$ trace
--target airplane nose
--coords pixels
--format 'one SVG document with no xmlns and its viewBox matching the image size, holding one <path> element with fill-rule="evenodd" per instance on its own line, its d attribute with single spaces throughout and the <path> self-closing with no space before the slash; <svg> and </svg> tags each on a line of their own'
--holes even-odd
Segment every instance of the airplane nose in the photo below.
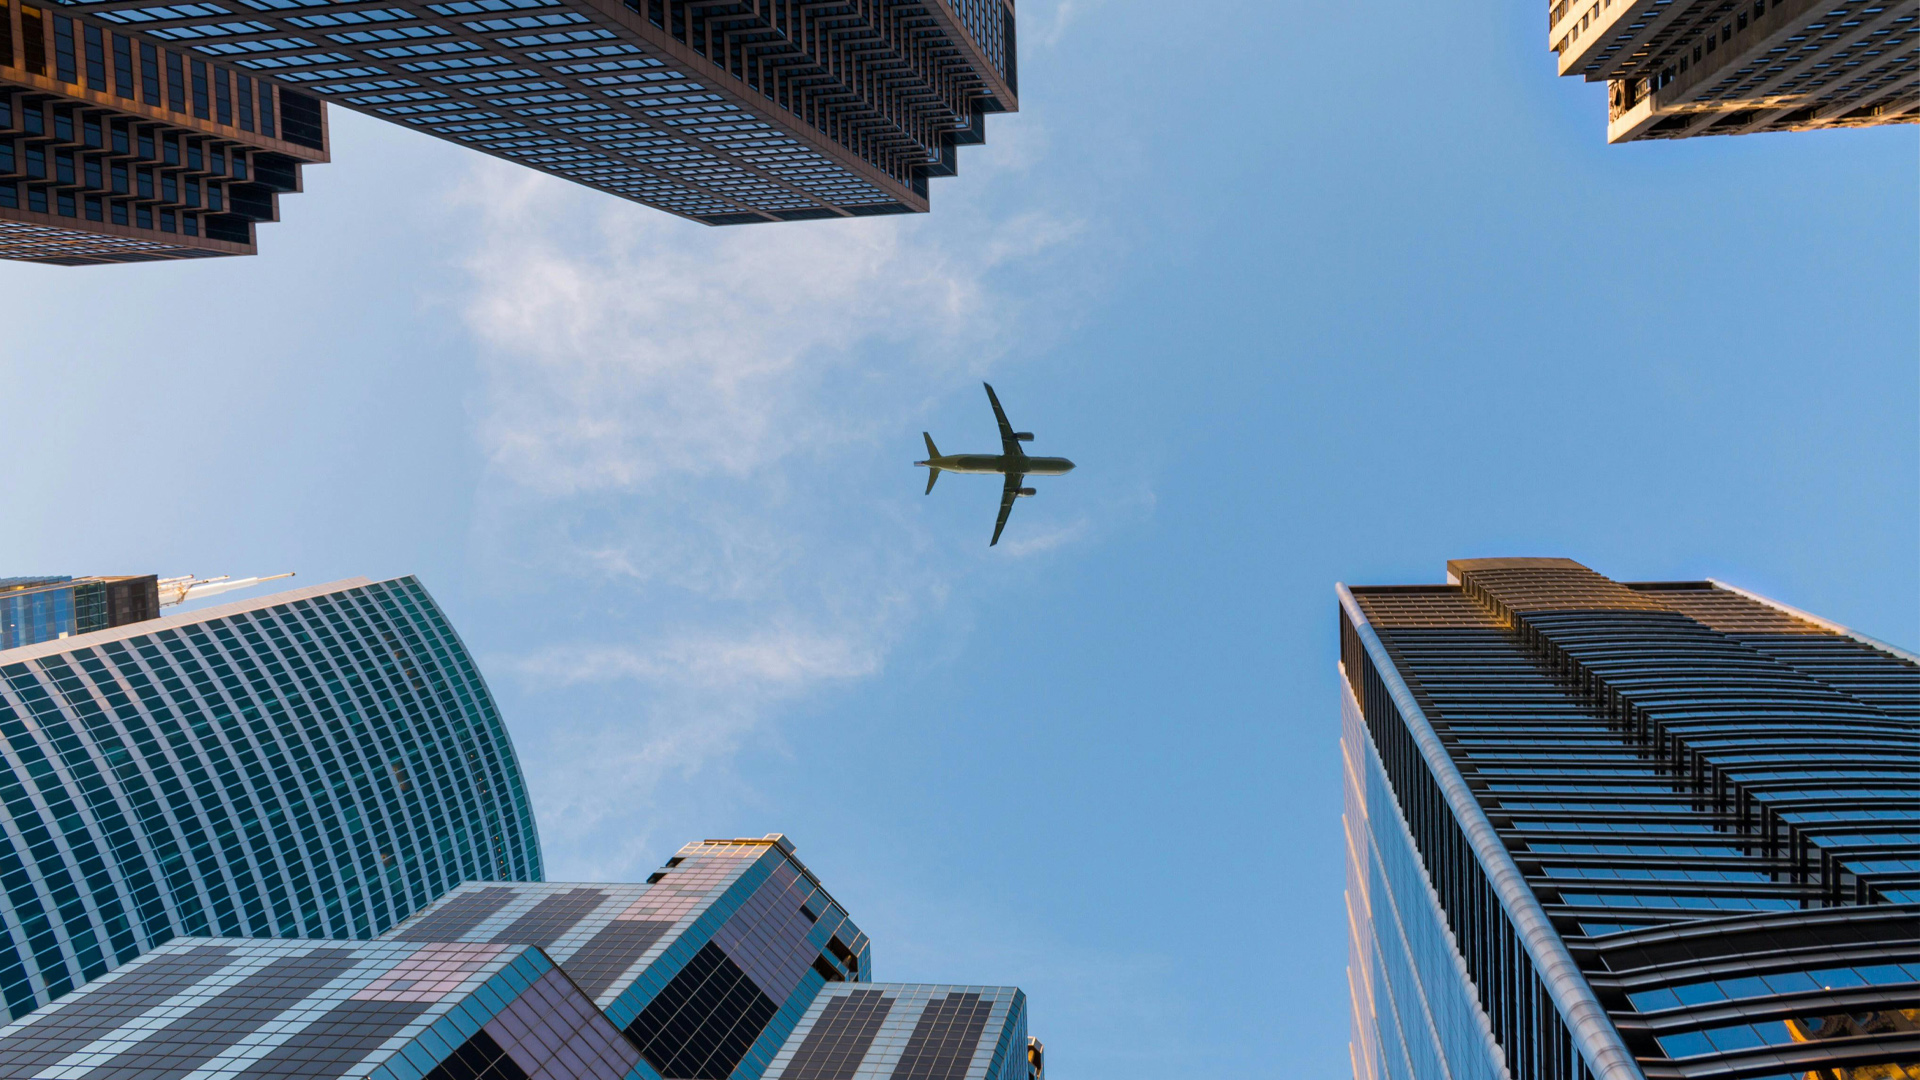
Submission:
<svg viewBox="0 0 1920 1080">
<path fill-rule="evenodd" d="M 1064 463 L 1065 467 L 1064 471 L 1072 471 L 1076 466 L 1071 460 L 1065 460 Z"/>
</svg>

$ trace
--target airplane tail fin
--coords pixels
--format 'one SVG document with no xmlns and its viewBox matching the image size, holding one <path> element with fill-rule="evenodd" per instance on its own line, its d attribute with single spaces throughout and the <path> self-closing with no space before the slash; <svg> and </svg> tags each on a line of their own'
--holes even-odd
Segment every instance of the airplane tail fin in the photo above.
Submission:
<svg viewBox="0 0 1920 1080">
<path fill-rule="evenodd" d="M 939 467 L 932 464 L 932 460 L 940 456 L 936 446 L 929 433 L 923 431 L 923 437 L 925 441 L 929 457 L 929 461 L 918 463 L 925 465 L 930 469 L 925 493 L 930 494 L 940 473 Z"/>
</svg>

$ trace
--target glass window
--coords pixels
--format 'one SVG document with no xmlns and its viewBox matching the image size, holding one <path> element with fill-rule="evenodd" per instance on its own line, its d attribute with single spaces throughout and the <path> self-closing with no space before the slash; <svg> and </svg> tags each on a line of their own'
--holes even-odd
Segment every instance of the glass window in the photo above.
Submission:
<svg viewBox="0 0 1920 1080">
<path fill-rule="evenodd" d="M 1687 1005 L 1699 1005 L 1724 1000 L 1727 996 L 1717 983 L 1705 982 L 1674 988 L 1673 992 L 1681 1003 Z"/>
<path fill-rule="evenodd" d="M 1629 999 L 1636 1011 L 1644 1013 L 1677 1007 L 1681 1002 L 1670 988 L 1662 988 L 1654 990 L 1629 994 Z"/>
<path fill-rule="evenodd" d="M 1807 972 L 1789 972 L 1764 975 L 1763 980 L 1774 993 L 1788 993 L 1820 989 L 1820 985 Z"/>
<path fill-rule="evenodd" d="M 1657 1040 L 1664 1052 L 1671 1058 L 1682 1058 L 1712 1052 L 1714 1048 L 1703 1033 L 1688 1032 L 1679 1034 L 1658 1036 Z"/>
</svg>

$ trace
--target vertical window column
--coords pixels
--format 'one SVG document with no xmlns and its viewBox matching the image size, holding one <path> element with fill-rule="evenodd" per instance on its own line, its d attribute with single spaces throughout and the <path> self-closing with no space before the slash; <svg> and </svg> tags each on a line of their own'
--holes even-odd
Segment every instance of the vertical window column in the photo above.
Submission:
<svg viewBox="0 0 1920 1080">
<path fill-rule="evenodd" d="M 222 125 L 231 125 L 233 121 L 233 106 L 228 74 L 225 69 L 216 67 L 212 71 L 215 105 L 215 120 Z"/>
<path fill-rule="evenodd" d="M 202 61 L 196 59 L 191 61 L 192 97 L 192 111 L 194 116 L 201 119 L 211 119 L 207 65 Z"/>
<path fill-rule="evenodd" d="M 26 67 L 29 73 L 43 76 L 47 74 L 45 32 L 43 13 L 39 8 L 23 4 L 21 9 L 23 46 Z"/>
<path fill-rule="evenodd" d="M 98 26 L 86 25 L 84 29 L 86 72 L 86 84 L 88 88 L 104 92 L 108 87 L 104 33 Z"/>
<path fill-rule="evenodd" d="M 165 57 L 167 80 L 167 107 L 174 112 L 186 113 L 188 109 L 185 84 L 185 70 L 180 54 L 167 50 Z"/>
<path fill-rule="evenodd" d="M 131 42 L 125 35 L 115 34 L 112 38 L 114 61 L 114 91 L 119 97 L 131 100 L 136 98 L 138 94 L 134 73 Z"/>
<path fill-rule="evenodd" d="M 141 61 L 141 99 L 146 105 L 159 106 L 161 102 L 159 53 L 154 45 L 143 42 L 139 45 Z"/>
<path fill-rule="evenodd" d="M 238 101 L 239 127 L 243 130 L 251 132 L 255 130 L 254 113 L 253 81 L 250 77 L 234 73 L 236 85 Z M 6 0 L 0 0 L 1 4 Z"/>
<path fill-rule="evenodd" d="M 55 14 L 52 19 L 54 35 L 55 63 L 55 77 L 63 82 L 71 84 L 78 83 L 79 79 L 76 62 L 76 54 L 72 19 L 67 16 Z"/>
</svg>

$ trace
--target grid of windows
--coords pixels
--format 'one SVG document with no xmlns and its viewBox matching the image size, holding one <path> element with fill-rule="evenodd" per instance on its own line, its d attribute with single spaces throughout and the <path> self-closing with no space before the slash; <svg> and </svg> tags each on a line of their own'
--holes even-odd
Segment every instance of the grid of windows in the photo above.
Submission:
<svg viewBox="0 0 1920 1080">
<path fill-rule="evenodd" d="M 326 159 L 317 102 L 241 72 L 128 36 L 129 25 L 184 41 L 234 29 L 242 24 L 150 26 L 163 12 L 189 19 L 223 11 L 216 4 L 99 13 L 107 26 L 61 16 L 26 28 L 29 44 L 52 33 L 56 44 L 70 37 L 81 42 L 85 63 L 73 69 L 52 66 L 0 39 L 0 258 L 79 265 L 248 254 L 254 250 L 254 224 L 277 219 L 279 194 L 298 190 L 300 165 Z"/>
<path fill-rule="evenodd" d="M 0 579 L 0 651 L 77 634 L 87 633 L 157 616 L 159 607 L 158 580 L 154 574 L 116 577 L 53 577 Z"/>
<path fill-rule="evenodd" d="M 462 880 L 534 878 L 541 872 L 534 827 L 516 761 L 490 697 L 460 642 L 417 580 L 317 587 L 0 653 L 0 889 L 0 992 L 16 1017 L 178 935 L 365 938 L 378 934 Z"/>
<path fill-rule="evenodd" d="M 185 939 L 169 944 L 23 1020 L 0 1029 L 0 1067 L 10 1076 L 41 1075 L 152 1080 L 190 1076 L 226 1080 L 363 1076 L 551 1080 L 639 1080 L 638 1054 L 545 956 L 530 947 L 393 943 L 301 944 L 223 939 Z"/>
<path fill-rule="evenodd" d="M 868 944 L 777 835 L 754 840 L 713 840 L 687 845 L 646 885 L 466 884 L 371 943 L 183 938 L 159 947 L 0 1031 L 0 1074 L 151 1078 L 379 1077 L 388 1080 L 737 1080 L 896 1077 L 902 1080 L 1039 1080 L 1038 1044 L 1027 1038 L 1024 994 L 1015 988 L 866 983 Z M 783 948 L 789 906 L 811 930 L 801 944 L 817 958 L 781 1001 L 758 982 L 779 975 L 766 956 L 738 963 L 714 932 L 731 926 L 738 953 Z M 667 935 L 636 967 L 607 957 L 610 951 L 632 955 L 626 928 L 642 928 L 648 943 Z M 595 1001 L 581 979 L 596 967 L 623 976 Z"/>
<path fill-rule="evenodd" d="M 643 884 L 570 885 L 557 883 L 467 884 L 388 932 L 392 940 L 538 945 L 561 965 L 576 985 L 644 1050 L 650 1063 L 667 1076 L 758 1075 L 824 984 L 857 984 L 868 977 L 870 947 L 866 938 L 798 860 L 784 837 L 710 841 L 686 845 Z"/>
<path fill-rule="evenodd" d="M 1342 610 L 1343 663 L 1392 790 L 1391 807 L 1407 824 L 1460 954 L 1462 973 L 1476 989 L 1515 1075 L 1535 1075 L 1524 1062 L 1532 1028 L 1501 1023 L 1514 1007 L 1508 980 L 1531 977 L 1532 955 L 1487 958 L 1479 942 L 1487 903 L 1455 885 L 1480 872 L 1450 837 L 1452 812 L 1438 799 L 1380 671 L 1396 675 L 1487 819 L 1615 1023 L 1614 1031 L 1645 1064 L 1709 1054 L 1717 1075 L 1746 1078 L 1834 1066 L 1895 1068 L 1914 1029 L 1911 961 L 1920 960 L 1920 905 L 1914 905 L 1920 766 L 1920 667 L 1909 658 L 1713 583 L 1618 584 L 1566 560 L 1476 560 L 1449 564 L 1457 586 L 1354 589 Z M 1356 1048 L 1389 1044 L 1386 1018 L 1356 1012 Z"/>
<path fill-rule="evenodd" d="M 1873 0 L 1719 0 L 1678 4 L 1668 0 L 1551 0 L 1549 37 L 1562 74 L 1610 82 L 1610 141 L 1618 141 L 1920 121 L 1920 44 L 1912 6 Z"/>
<path fill-rule="evenodd" d="M 863 1061 L 891 1007 L 893 999 L 878 990 L 856 990 L 844 995 L 829 995 L 820 1016 L 801 1040 L 790 1062 L 779 1075 L 784 1080 L 851 1080 Z"/>
<path fill-rule="evenodd" d="M 952 175 L 954 146 L 981 141 L 983 115 L 1014 108 L 1012 9 L 1001 0 L 934 0 L 852 5 L 631 0 L 612 10 L 574 0 L 483 0 L 387 5 L 340 14 L 317 0 L 265 0 L 125 7 L 122 0 L 93 0 L 70 6 L 232 64 L 262 86 L 276 82 L 713 225 L 925 210 L 927 177 Z"/>
<path fill-rule="evenodd" d="M 1013 987 L 875 983 L 840 984 L 824 987 L 767 1068 L 768 1080 L 847 1080 L 870 1077 L 895 1080 L 1030 1080 L 1025 994 Z"/>
</svg>

